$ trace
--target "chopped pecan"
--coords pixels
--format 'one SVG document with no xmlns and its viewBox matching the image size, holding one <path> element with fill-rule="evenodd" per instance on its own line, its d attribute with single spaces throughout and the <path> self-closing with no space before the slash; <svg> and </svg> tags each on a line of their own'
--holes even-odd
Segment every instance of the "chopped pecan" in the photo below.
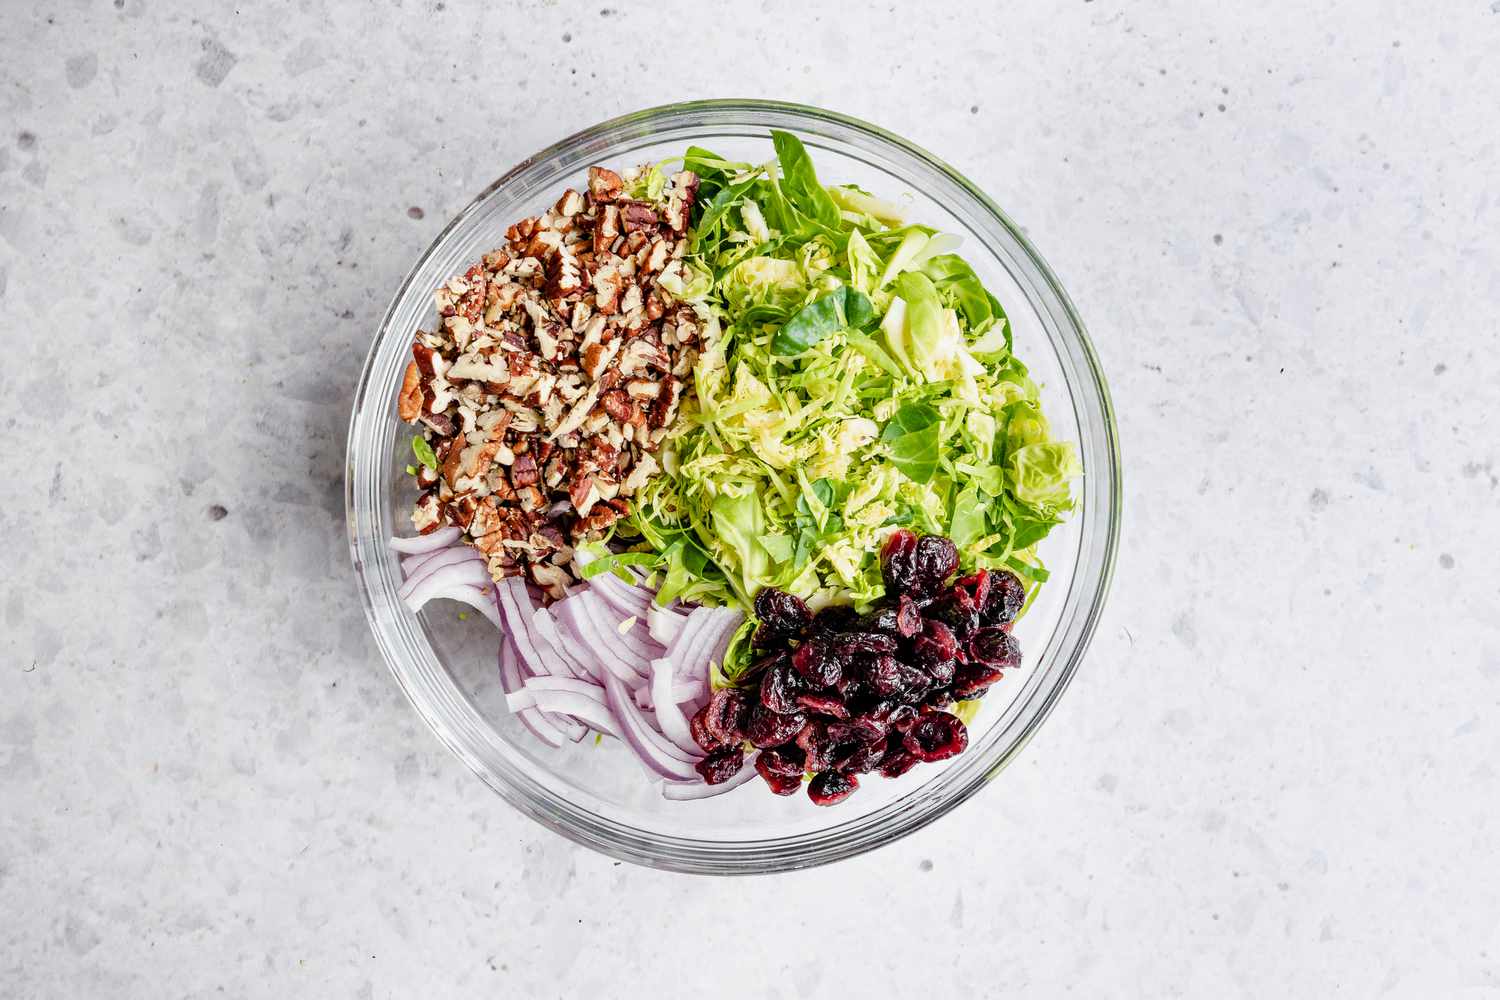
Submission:
<svg viewBox="0 0 1500 1000">
<path fill-rule="evenodd" d="M 620 422 L 628 421 L 631 410 L 631 402 L 625 391 L 616 389 L 604 394 L 600 400 L 607 414 L 613 419 Z"/>
<path fill-rule="evenodd" d="M 436 530 L 442 523 L 442 515 L 438 496 L 436 491 L 428 491 L 421 496 L 414 507 L 412 518 L 414 527 L 419 533 L 426 534 Z"/>
<path fill-rule="evenodd" d="M 622 178 L 612 170 L 597 166 L 591 166 L 588 170 L 588 186 L 591 197 L 597 202 L 611 202 L 617 199 L 623 190 L 624 184 Z"/>
<path fill-rule="evenodd" d="M 620 215 L 622 227 L 626 233 L 631 233 L 644 230 L 654 230 L 658 223 L 657 213 L 649 203 L 633 200 L 625 200 L 620 203 Z"/>
<path fill-rule="evenodd" d="M 421 379 L 417 363 L 413 361 L 408 364 L 404 374 L 402 386 L 398 396 L 398 415 L 403 422 L 414 422 L 423 410 L 423 395 L 421 387 Z"/>
<path fill-rule="evenodd" d="M 676 233 L 681 234 L 687 231 L 693 206 L 700 183 L 698 176 L 690 171 L 682 171 L 673 175 L 664 220 L 668 227 Z"/>
<path fill-rule="evenodd" d="M 620 298 L 626 286 L 625 275 L 616 258 L 606 262 L 596 269 L 593 280 L 593 287 L 595 295 L 595 307 L 598 313 L 606 315 L 614 314 L 617 310 Z"/>
<path fill-rule="evenodd" d="M 510 479 L 513 486 L 518 489 L 522 487 L 533 486 L 538 482 L 539 476 L 537 460 L 529 455 L 522 455 L 516 457 L 511 466 Z"/>
</svg>

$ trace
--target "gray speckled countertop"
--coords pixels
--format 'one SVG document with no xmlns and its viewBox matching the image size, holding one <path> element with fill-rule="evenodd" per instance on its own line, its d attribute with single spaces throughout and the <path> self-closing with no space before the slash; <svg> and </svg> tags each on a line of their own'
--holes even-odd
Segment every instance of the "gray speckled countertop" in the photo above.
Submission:
<svg viewBox="0 0 1500 1000">
<path fill-rule="evenodd" d="M 771 996 L 1484 996 L 1500 994 L 1500 785 L 1500 572 L 1500 251 L 1496 137 L 1500 3 L 1338 3 L 1073 0 L 879 6 L 742 4 L 719 17 L 692 3 L 201 4 L 116 0 L 6 5 L 0 28 L 0 404 L 9 473 L 0 480 L 0 536 L 10 541 L 0 614 L 0 996 L 47 997 Z M 1125 538 L 1111 607 L 1084 671 L 1040 735 L 996 785 L 944 821 L 878 853 L 815 872 L 745 881 L 710 881 L 623 867 L 547 833 L 485 790 L 422 726 L 379 661 L 358 605 L 342 536 L 341 455 L 353 381 L 390 290 L 447 218 L 518 157 L 610 114 L 690 96 L 765 95 L 825 105 L 876 121 L 936 151 L 986 187 L 1031 232 L 1087 319 L 1116 396 L 1128 475 Z"/>
</svg>

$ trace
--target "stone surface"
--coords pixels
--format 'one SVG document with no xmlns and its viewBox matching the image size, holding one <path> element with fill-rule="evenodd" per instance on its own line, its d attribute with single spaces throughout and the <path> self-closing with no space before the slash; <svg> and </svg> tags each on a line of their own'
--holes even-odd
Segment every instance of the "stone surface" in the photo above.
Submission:
<svg viewBox="0 0 1500 1000">
<path fill-rule="evenodd" d="M 8 5 L 0 38 L 0 411 L 10 470 L 0 481 L 0 535 L 11 541 L 0 612 L 0 989 L 5 997 L 746 995 L 1481 996 L 1500 991 L 1497 891 L 1500 481 L 1500 250 L 1496 139 L 1498 5 L 1344 4 L 1032 0 L 992 5 L 746 5 L 712 18 L 697 4 L 426 3 L 261 5 L 114 3 Z M 564 134 L 622 111 L 692 96 L 767 95 L 840 108 L 909 136 L 964 169 L 1026 226 L 1079 304 L 1113 385 L 1128 473 L 1125 541 L 1111 608 L 1086 668 L 1042 733 L 995 786 L 941 823 L 871 856 L 801 875 L 718 883 L 621 866 L 550 835 L 487 792 L 423 729 L 379 661 L 357 604 L 342 537 L 341 460 L 352 383 L 390 290 L 446 219 L 510 163 Z"/>
</svg>

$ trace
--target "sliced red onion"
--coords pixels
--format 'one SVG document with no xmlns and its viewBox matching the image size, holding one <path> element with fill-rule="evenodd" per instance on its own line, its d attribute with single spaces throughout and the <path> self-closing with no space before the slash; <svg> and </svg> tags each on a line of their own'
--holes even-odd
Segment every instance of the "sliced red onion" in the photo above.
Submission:
<svg viewBox="0 0 1500 1000">
<path fill-rule="evenodd" d="M 655 718 L 663 735 L 685 751 L 701 754 L 701 749 L 691 735 L 687 721 L 678 706 L 672 687 L 674 669 L 672 659 L 658 658 L 652 662 L 652 691 Z"/>
<path fill-rule="evenodd" d="M 514 711 L 519 723 L 540 741 L 551 747 L 560 747 L 564 739 L 571 735 L 557 721 L 565 721 L 569 728 L 577 728 L 578 724 L 569 720 L 563 720 L 558 716 L 549 716 L 529 706 L 518 711 Z M 503 638 L 500 645 L 499 662 L 502 689 L 508 692 L 517 690 L 520 682 L 520 673 L 514 650 L 508 641 Z"/>
<path fill-rule="evenodd" d="M 429 599 L 423 595 L 432 591 L 460 583 L 476 586 L 487 586 L 491 581 L 488 570 L 482 562 L 470 559 L 463 559 L 421 571 L 400 588 L 397 594 L 415 610 Z"/>
<path fill-rule="evenodd" d="M 560 656 L 545 639 L 537 633 L 533 620 L 535 609 L 532 598 L 520 578 L 510 577 L 496 585 L 499 607 L 505 623 L 504 627 L 515 644 L 519 662 L 524 672 L 533 675 L 549 675 L 560 672 L 567 673 Z"/>
<path fill-rule="evenodd" d="M 478 550 L 466 545 L 458 544 L 429 553 L 406 557 L 401 562 L 402 571 L 408 583 L 429 570 L 457 562 L 472 561 L 483 562 L 483 556 Z"/>
<path fill-rule="evenodd" d="M 698 776 L 692 765 L 665 751 L 651 736 L 651 730 L 639 710 L 631 700 L 622 681 L 610 674 L 604 681 L 609 704 L 619 724 L 621 738 L 634 752 L 648 770 L 664 778 L 688 781 Z"/>
<path fill-rule="evenodd" d="M 714 785 L 701 781 L 663 781 L 662 786 L 662 796 L 670 800 L 681 801 L 704 799 L 720 795 L 739 787 L 754 779 L 757 775 L 754 764 L 758 751 L 747 754 L 742 769 L 724 782 Z"/>
<path fill-rule="evenodd" d="M 389 540 L 389 547 L 397 552 L 410 555 L 431 552 L 448 546 L 460 539 L 461 531 L 456 527 L 448 526 L 427 534 L 404 538 L 394 537 Z"/>
<path fill-rule="evenodd" d="M 601 610 L 602 602 L 590 603 L 591 593 L 583 592 L 552 605 L 552 609 L 563 631 L 563 638 L 573 640 L 594 653 L 607 674 L 612 675 L 633 686 L 644 681 L 646 672 L 636 665 L 647 663 L 623 648 L 623 644 L 608 637 L 608 632 L 612 631 L 607 614 Z M 596 614 L 605 615 L 603 623 L 595 618 Z"/>
<path fill-rule="evenodd" d="M 653 639 L 668 648 L 687 623 L 689 616 L 677 611 L 660 607 L 654 604 L 647 611 L 646 620 L 647 628 Z"/>
<path fill-rule="evenodd" d="M 556 622 L 550 609 L 538 607 L 532 615 L 532 623 L 536 633 L 558 652 L 566 673 L 579 678 L 598 681 L 598 676 L 602 671 L 595 658 L 587 657 L 584 650 L 577 648 L 575 643 L 566 641 L 560 633 Z"/>
<path fill-rule="evenodd" d="M 622 617 L 632 617 L 644 618 L 654 602 L 654 597 L 650 592 L 626 583 L 613 574 L 607 572 L 594 577 L 590 582 L 592 591 L 597 594 L 620 613 Z"/>
<path fill-rule="evenodd" d="M 499 629 L 504 630 L 504 626 L 492 595 L 492 588 L 481 588 L 470 584 L 458 583 L 435 589 L 421 594 L 422 600 L 420 604 L 408 600 L 408 605 L 412 611 L 417 612 L 429 601 L 441 599 L 453 600 L 470 606 L 477 610 Z"/>
<path fill-rule="evenodd" d="M 608 706 L 588 697 L 569 691 L 538 690 L 534 692 L 535 706 L 539 711 L 569 716 L 588 727 L 609 736 L 620 737 L 620 724 Z"/>
<path fill-rule="evenodd" d="M 534 706 L 536 702 L 536 694 L 540 691 L 568 691 L 591 699 L 602 705 L 608 703 L 604 689 L 596 683 L 571 677 L 549 676 L 522 678 L 519 686 L 514 692 L 507 695 L 508 706 L 513 710 Z"/>
</svg>

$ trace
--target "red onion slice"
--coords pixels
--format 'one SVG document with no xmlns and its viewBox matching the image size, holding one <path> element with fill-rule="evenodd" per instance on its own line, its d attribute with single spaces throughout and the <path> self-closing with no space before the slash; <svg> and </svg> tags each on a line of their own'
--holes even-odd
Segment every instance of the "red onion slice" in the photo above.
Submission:
<svg viewBox="0 0 1500 1000">
<path fill-rule="evenodd" d="M 698 800 L 723 794 L 743 785 L 758 776 L 753 764 L 758 756 L 757 751 L 746 755 L 745 763 L 740 771 L 722 783 L 711 785 L 700 780 L 696 782 L 684 781 L 663 781 L 662 786 L 662 794 L 664 798 L 676 801 Z"/>
<path fill-rule="evenodd" d="M 521 578 L 511 577 L 495 585 L 505 627 L 515 644 L 519 662 L 524 672 L 535 676 L 569 672 L 562 666 L 561 656 L 537 633 L 533 621 L 535 606 Z"/>
<path fill-rule="evenodd" d="M 457 541 L 461 535 L 461 531 L 456 527 L 449 526 L 437 530 L 432 533 L 404 538 L 394 537 L 389 540 L 389 547 L 399 553 L 411 555 L 431 552 L 445 547 Z"/>
<path fill-rule="evenodd" d="M 610 736 L 620 737 L 620 724 L 606 704 L 571 691 L 537 690 L 534 694 L 536 708 L 542 711 L 571 717 L 592 729 Z"/>
<path fill-rule="evenodd" d="M 693 779 L 697 774 L 692 765 L 668 753 L 650 737 L 650 728 L 631 699 L 622 681 L 612 675 L 605 678 L 605 690 L 610 706 L 619 724 L 621 738 L 635 753 L 645 768 L 661 777 L 685 781 Z"/>
<path fill-rule="evenodd" d="M 603 628 L 595 616 L 597 606 L 589 603 L 590 593 L 583 592 L 552 605 L 552 609 L 564 631 L 563 636 L 565 640 L 570 638 L 595 654 L 604 671 L 633 686 L 645 681 L 645 672 L 635 666 L 639 658 L 629 654 L 618 641 L 612 643 L 606 633 L 613 630 L 606 623 Z"/>
<path fill-rule="evenodd" d="M 691 736 L 687 720 L 678 707 L 672 690 L 673 672 L 673 663 L 670 659 L 660 658 L 653 661 L 652 690 L 655 717 L 663 735 L 684 751 L 702 755 L 702 750 Z"/>
<path fill-rule="evenodd" d="M 474 560 L 462 560 L 435 567 L 407 581 L 397 593 L 414 611 L 431 598 L 426 595 L 438 589 L 443 589 L 455 584 L 467 584 L 475 586 L 487 586 L 491 581 L 488 570 L 482 562 Z"/>
</svg>

